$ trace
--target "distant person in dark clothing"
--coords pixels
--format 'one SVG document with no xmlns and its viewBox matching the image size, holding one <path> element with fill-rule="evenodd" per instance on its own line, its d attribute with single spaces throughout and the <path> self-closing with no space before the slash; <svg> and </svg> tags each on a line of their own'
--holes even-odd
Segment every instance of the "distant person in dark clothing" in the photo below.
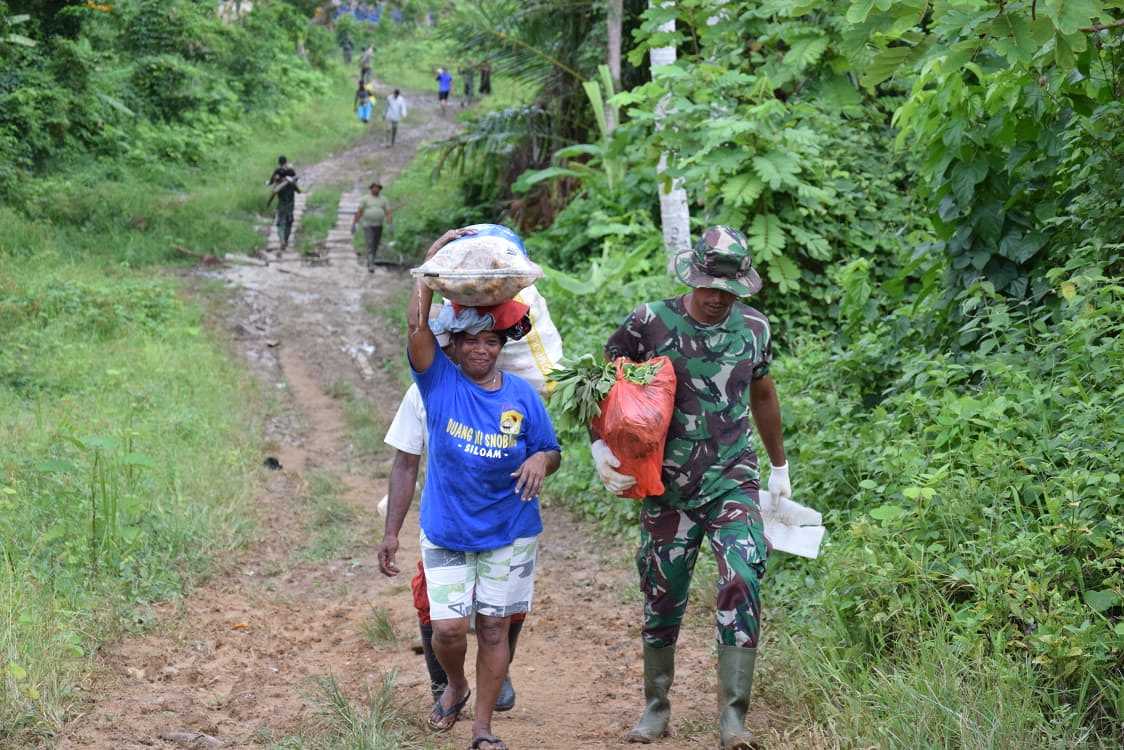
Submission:
<svg viewBox="0 0 1124 750">
<path fill-rule="evenodd" d="M 272 174 L 267 184 L 272 190 L 272 194 L 267 204 L 277 197 L 276 221 L 280 243 L 279 256 L 286 251 L 290 239 L 294 218 L 295 197 L 296 193 L 301 192 L 298 186 L 298 178 L 294 169 L 288 165 L 286 156 L 278 156 L 278 166 Z"/>
<path fill-rule="evenodd" d="M 488 61 L 484 61 L 480 66 L 480 82 L 479 93 L 481 96 L 490 95 L 492 91 L 491 79 L 492 71 L 491 65 Z"/>
<path fill-rule="evenodd" d="M 353 44 L 349 36 L 344 35 L 339 44 L 342 52 L 344 62 L 348 65 L 352 64 Z"/>
<path fill-rule="evenodd" d="M 475 74 L 475 70 L 471 63 L 462 68 L 459 72 L 463 78 L 463 87 L 464 97 L 461 103 L 462 107 L 471 105 L 474 97 Z"/>
</svg>

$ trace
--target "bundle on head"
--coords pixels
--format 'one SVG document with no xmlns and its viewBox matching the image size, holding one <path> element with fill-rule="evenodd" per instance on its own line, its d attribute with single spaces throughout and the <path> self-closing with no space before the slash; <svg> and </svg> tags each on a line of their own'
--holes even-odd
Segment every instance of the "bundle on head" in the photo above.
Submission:
<svg viewBox="0 0 1124 750">
<path fill-rule="evenodd" d="M 468 307 L 491 307 L 512 299 L 521 291 L 543 277 L 543 270 L 530 260 L 519 236 L 506 227 L 491 224 L 469 226 L 473 233 L 450 242 L 425 263 L 411 271 L 412 275 L 423 280 L 427 286 L 457 304 Z"/>
</svg>

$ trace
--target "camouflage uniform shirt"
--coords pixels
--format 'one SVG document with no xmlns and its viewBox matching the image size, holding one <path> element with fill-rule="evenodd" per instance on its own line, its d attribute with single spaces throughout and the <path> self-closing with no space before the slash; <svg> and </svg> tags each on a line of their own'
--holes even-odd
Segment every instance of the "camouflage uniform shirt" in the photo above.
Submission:
<svg viewBox="0 0 1124 750">
<path fill-rule="evenodd" d="M 665 506 L 684 509 L 698 508 L 738 488 L 756 488 L 759 477 L 757 458 L 751 444 L 752 427 L 748 393 L 751 382 L 767 375 L 771 358 L 771 336 L 767 318 L 761 312 L 736 301 L 725 321 L 711 325 L 700 324 L 688 315 L 682 297 L 642 305 L 634 310 L 606 344 L 606 353 L 611 357 L 623 356 L 640 362 L 663 354 L 673 361 L 677 379 L 676 406 L 668 432 L 662 475 L 666 493 L 656 500 Z"/>
</svg>

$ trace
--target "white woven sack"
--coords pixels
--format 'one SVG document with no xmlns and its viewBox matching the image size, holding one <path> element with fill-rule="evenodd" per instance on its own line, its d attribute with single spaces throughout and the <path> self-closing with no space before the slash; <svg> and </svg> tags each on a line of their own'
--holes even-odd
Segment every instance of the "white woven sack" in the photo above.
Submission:
<svg viewBox="0 0 1124 750">
<path fill-rule="evenodd" d="M 499 368 L 515 374 L 526 380 L 542 395 L 546 396 L 546 376 L 555 368 L 563 357 L 563 345 L 561 337 L 550 316 L 546 300 L 533 285 L 519 292 L 514 299 L 529 306 L 528 315 L 532 324 L 530 332 L 519 341 L 509 341 L 501 351 L 498 362 Z"/>
</svg>

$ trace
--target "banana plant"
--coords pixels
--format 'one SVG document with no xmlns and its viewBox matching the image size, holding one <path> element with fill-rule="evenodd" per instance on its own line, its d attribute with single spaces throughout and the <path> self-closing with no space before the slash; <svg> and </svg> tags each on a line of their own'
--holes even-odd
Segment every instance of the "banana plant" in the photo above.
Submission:
<svg viewBox="0 0 1124 750">
<path fill-rule="evenodd" d="M 618 183 L 624 174 L 624 160 L 617 156 L 610 156 L 611 122 L 619 121 L 617 106 L 611 102 L 613 84 L 608 66 L 600 65 L 598 69 L 600 81 L 596 79 L 583 82 L 583 87 L 594 113 L 600 135 L 599 143 L 577 144 L 557 150 L 553 155 L 557 165 L 539 170 L 525 171 L 512 186 L 514 192 L 522 194 L 538 183 L 562 177 L 573 177 L 582 181 L 595 174 L 603 175 L 611 191 Z M 567 161 L 579 156 L 589 156 L 588 162 Z"/>
<path fill-rule="evenodd" d="M 34 40 L 22 34 L 20 34 L 9 30 L 30 20 L 30 15 L 26 14 L 13 15 L 6 16 L 0 24 L 0 43 L 10 44 L 28 47 L 35 47 L 36 43 Z"/>
</svg>

